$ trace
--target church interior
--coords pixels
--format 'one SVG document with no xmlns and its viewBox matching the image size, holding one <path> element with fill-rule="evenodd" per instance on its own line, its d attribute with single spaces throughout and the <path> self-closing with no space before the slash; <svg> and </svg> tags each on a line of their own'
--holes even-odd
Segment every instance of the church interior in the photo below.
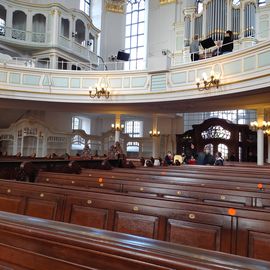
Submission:
<svg viewBox="0 0 270 270">
<path fill-rule="evenodd" d="M 65 270 L 93 269 L 98 270 L 203 270 L 232 269 L 270 270 L 270 27 L 270 0 L 22 0 L 0 0 L 0 270 L 46 270 L 54 267 Z"/>
</svg>

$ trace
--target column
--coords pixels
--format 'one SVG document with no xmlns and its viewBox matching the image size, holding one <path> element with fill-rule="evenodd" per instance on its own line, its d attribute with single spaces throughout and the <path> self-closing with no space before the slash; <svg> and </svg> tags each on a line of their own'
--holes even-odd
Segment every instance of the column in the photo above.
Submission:
<svg viewBox="0 0 270 270">
<path fill-rule="evenodd" d="M 13 24 L 12 26 L 13 14 L 13 10 L 9 7 L 8 6 L 6 13 L 6 34 L 5 32 L 6 38 L 11 38 L 12 36 L 12 30 Z"/>
<path fill-rule="evenodd" d="M 32 13 L 28 11 L 26 21 L 26 39 L 24 39 L 28 42 L 32 42 L 32 34 L 33 24 L 32 26 L 33 22 L 33 18 Z"/>
<path fill-rule="evenodd" d="M 61 14 L 61 12 L 56 9 L 54 9 L 51 11 L 52 19 L 52 28 L 51 26 L 52 32 L 52 45 L 56 46 L 58 44 L 59 28 L 59 18 Z"/>
<path fill-rule="evenodd" d="M 227 28 L 225 29 L 230 30 L 232 31 L 232 2 L 231 0 L 227 0 Z"/>
<path fill-rule="evenodd" d="M 261 129 L 264 119 L 264 109 L 258 109 L 257 112 L 257 117 L 258 127 L 259 127 L 257 131 L 257 165 L 264 165 L 264 134 L 262 128 Z"/>
<path fill-rule="evenodd" d="M 241 1 L 240 4 L 240 38 L 244 38 L 245 34 L 245 1 Z"/>
<path fill-rule="evenodd" d="M 51 56 L 50 54 L 50 68 L 53 69 L 57 69 L 58 67 L 57 68 L 58 60 L 56 54 L 52 54 Z"/>
<path fill-rule="evenodd" d="M 202 34 L 202 39 L 205 39 L 207 35 L 206 30 L 206 20 L 207 22 L 206 18 L 207 18 L 206 12 L 206 8 L 207 6 L 205 2 L 203 4 L 203 17 L 202 21 L 203 19 Z"/>
<path fill-rule="evenodd" d="M 120 138 L 121 126 L 121 121 L 120 116 L 121 116 L 120 114 L 116 114 L 115 117 L 115 121 L 114 125 L 115 131 L 115 142 L 120 142 Z"/>
<path fill-rule="evenodd" d="M 188 44 L 193 40 L 195 27 L 195 10 L 197 10 L 193 7 L 194 8 L 188 8 L 184 10 L 184 17 L 190 18 L 190 22 L 189 26 L 187 22 L 185 22 L 185 31 L 184 36 L 185 40 L 186 38 L 190 39 Z M 185 20 L 187 20 L 186 18 Z"/>
<path fill-rule="evenodd" d="M 157 115 L 155 115 L 153 116 L 152 129 L 152 155 L 154 158 L 158 158 L 160 154 L 159 147 L 160 138 L 159 137 L 157 125 L 158 124 L 158 120 Z"/>
</svg>

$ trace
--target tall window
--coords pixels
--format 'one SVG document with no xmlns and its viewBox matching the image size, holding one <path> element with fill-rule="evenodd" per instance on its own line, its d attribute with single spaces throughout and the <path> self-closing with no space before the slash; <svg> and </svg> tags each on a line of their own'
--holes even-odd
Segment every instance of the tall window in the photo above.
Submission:
<svg viewBox="0 0 270 270">
<path fill-rule="evenodd" d="M 203 10 L 203 0 L 197 0 L 197 12 L 198 14 L 202 12 Z"/>
<path fill-rule="evenodd" d="M 145 28 L 145 0 L 129 0 L 126 9 L 126 20 L 125 43 L 125 48 L 126 52 L 130 53 L 130 61 L 125 64 L 125 69 L 141 69 L 145 68 L 145 64 L 144 60 L 145 56 L 145 34 L 144 36 Z"/>
<path fill-rule="evenodd" d="M 143 122 L 141 121 L 126 121 L 125 124 L 125 133 L 129 134 L 130 137 L 142 137 L 143 135 Z"/>
<path fill-rule="evenodd" d="M 80 0 L 80 10 L 84 11 L 89 17 L 90 15 L 90 1 L 92 0 Z"/>
<path fill-rule="evenodd" d="M 258 4 L 259 6 L 263 6 L 266 5 L 266 1 L 264 0 L 258 0 Z"/>
<path fill-rule="evenodd" d="M 233 5 L 240 5 L 240 0 L 233 0 Z"/>
<path fill-rule="evenodd" d="M 218 152 L 221 152 L 222 156 L 225 160 L 228 159 L 228 147 L 224 144 L 219 144 L 218 147 Z"/>
<path fill-rule="evenodd" d="M 72 120 L 72 129 L 75 130 L 82 129 L 82 120 L 78 117 L 73 117 Z"/>
<path fill-rule="evenodd" d="M 236 124 L 245 124 L 249 125 L 249 123 L 256 120 L 256 111 L 254 110 L 232 110 L 228 111 L 221 111 L 194 113 L 185 113 L 184 116 L 184 130 L 186 131 L 192 129 L 192 125 L 196 124 L 200 124 L 205 120 L 211 118 L 219 118 L 228 120 Z"/>
</svg>

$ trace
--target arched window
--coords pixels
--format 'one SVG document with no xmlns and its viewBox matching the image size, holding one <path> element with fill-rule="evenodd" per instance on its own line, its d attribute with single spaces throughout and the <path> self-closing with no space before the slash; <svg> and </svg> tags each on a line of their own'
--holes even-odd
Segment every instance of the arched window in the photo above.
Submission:
<svg viewBox="0 0 270 270">
<path fill-rule="evenodd" d="M 12 33 L 12 38 L 20 40 L 25 40 L 26 38 L 26 14 L 22 11 L 21 11 L 18 10 L 13 12 L 13 17 L 12 24 L 13 28 Z"/>
<path fill-rule="evenodd" d="M 75 41 L 82 45 L 83 46 L 85 46 L 85 26 L 82 20 L 78 19 L 77 21 L 76 19 L 75 30 Z"/>
<path fill-rule="evenodd" d="M 126 7 L 126 20 L 125 43 L 125 49 L 127 53 L 130 53 L 130 58 L 129 62 L 125 63 L 125 69 L 145 69 L 145 62 L 144 62 L 146 50 L 145 49 L 145 0 L 129 0 Z"/>
<path fill-rule="evenodd" d="M 143 122 L 141 121 L 126 121 L 125 124 L 125 133 L 129 134 L 130 137 L 142 137 L 143 135 Z"/>
<path fill-rule="evenodd" d="M 139 150 L 139 142 L 129 142 L 127 143 L 127 147 L 126 151 L 129 152 L 137 152 L 138 154 Z"/>
<path fill-rule="evenodd" d="M 46 17 L 42 14 L 37 14 L 33 16 L 33 23 L 32 21 L 33 27 L 32 40 L 33 42 L 37 42 L 44 43 L 45 41 L 46 23 Z"/>
<path fill-rule="evenodd" d="M 61 35 L 64 37 L 69 38 L 69 34 L 70 24 L 69 20 L 67 19 L 62 18 L 61 21 Z"/>
<path fill-rule="evenodd" d="M 224 144 L 219 144 L 218 147 L 218 152 L 221 152 L 222 156 L 225 160 L 228 159 L 228 147 Z"/>
</svg>

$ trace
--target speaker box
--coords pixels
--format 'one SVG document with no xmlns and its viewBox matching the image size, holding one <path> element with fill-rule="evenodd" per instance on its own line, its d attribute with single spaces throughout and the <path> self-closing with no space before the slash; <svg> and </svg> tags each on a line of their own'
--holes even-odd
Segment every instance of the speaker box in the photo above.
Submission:
<svg viewBox="0 0 270 270">
<path fill-rule="evenodd" d="M 129 61 L 130 54 L 128 53 L 126 53 L 122 51 L 118 51 L 117 58 L 117 60 Z"/>
</svg>

